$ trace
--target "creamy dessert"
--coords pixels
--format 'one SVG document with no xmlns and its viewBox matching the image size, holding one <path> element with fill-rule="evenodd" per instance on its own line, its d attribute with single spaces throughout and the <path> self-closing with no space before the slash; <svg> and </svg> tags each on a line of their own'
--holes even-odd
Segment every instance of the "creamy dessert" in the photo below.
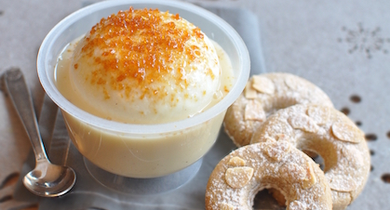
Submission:
<svg viewBox="0 0 390 210">
<path fill-rule="evenodd" d="M 119 12 L 101 20 L 84 36 L 71 42 L 63 51 L 58 59 L 55 75 L 56 84 L 61 94 L 78 107 L 96 116 L 112 121 L 130 124 L 157 124 L 184 120 L 204 111 L 216 104 L 229 92 L 235 82 L 231 63 L 225 51 L 215 42 L 209 39 L 200 29 L 179 16 L 156 10 L 135 10 L 131 9 Z M 81 153 L 90 161 L 101 168 L 113 173 L 125 176 L 142 178 L 163 176 L 185 168 L 201 158 L 215 142 L 226 110 L 222 110 L 216 116 L 202 123 L 179 131 L 145 134 L 115 132 L 101 127 L 96 127 L 64 111 L 63 112 L 72 141 Z"/>
<path fill-rule="evenodd" d="M 222 49 L 208 38 L 199 28 L 179 16 L 156 10 L 135 10 L 131 9 L 127 11 L 122 11 L 102 20 L 92 28 L 90 32 L 84 37 L 69 46 L 61 57 L 61 62 L 57 70 L 57 79 L 59 88 L 69 100 L 77 106 L 97 116 L 114 121 L 137 124 L 150 124 L 163 123 L 181 120 L 193 116 L 218 102 L 231 87 L 231 82 L 227 77 L 231 76 L 226 69 L 222 72 L 221 66 L 226 67 L 227 60 Z"/>
</svg>

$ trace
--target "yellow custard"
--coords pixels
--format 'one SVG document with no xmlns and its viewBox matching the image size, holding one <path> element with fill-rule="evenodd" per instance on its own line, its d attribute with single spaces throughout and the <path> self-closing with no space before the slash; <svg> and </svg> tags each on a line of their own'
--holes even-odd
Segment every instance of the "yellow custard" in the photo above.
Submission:
<svg viewBox="0 0 390 210">
<path fill-rule="evenodd" d="M 140 10 L 141 18 L 136 20 L 142 21 L 148 13 L 166 18 L 163 22 L 172 28 L 171 21 L 175 22 L 177 27 L 188 27 L 194 34 L 195 38 L 188 38 L 190 49 L 194 46 L 194 51 L 176 54 L 172 57 L 166 54 L 160 62 L 166 62 L 158 71 L 157 63 L 152 67 L 153 62 L 127 72 L 120 70 L 125 64 L 118 64 L 117 59 L 123 57 L 122 51 L 111 47 L 113 56 L 105 61 L 102 56 L 106 56 L 107 51 L 99 45 L 99 49 L 86 50 L 94 35 L 87 35 L 70 43 L 59 56 L 55 71 L 55 79 L 58 89 L 64 97 L 79 108 L 96 116 L 116 122 L 135 124 L 155 124 L 179 121 L 193 116 L 211 107 L 220 101 L 230 90 L 235 81 L 230 60 L 225 51 L 216 43 L 207 38 L 197 44 L 196 39 L 206 37 L 199 29 L 178 16 L 153 10 Z M 114 132 L 95 127 L 76 118 L 63 111 L 63 115 L 71 138 L 74 144 L 83 155 L 90 161 L 101 168 L 112 173 L 129 177 L 147 178 L 163 176 L 180 170 L 192 164 L 202 157 L 213 145 L 218 135 L 225 111 L 210 120 L 193 127 L 179 131 L 145 135 Z M 103 19 L 92 31 L 98 31 L 100 26 L 107 19 Z M 147 76 L 147 70 L 157 70 L 158 74 L 154 71 Z M 122 15 L 122 11 L 116 15 L 112 15 L 108 19 Z M 107 70 L 113 61 L 117 64 Z M 129 9 L 128 14 L 138 10 Z M 160 50 L 148 55 L 157 55 Z M 204 47 L 203 51 L 199 50 L 200 46 Z M 88 71 L 80 72 L 89 67 Z M 181 46 L 171 45 L 176 48 Z M 201 62 L 206 59 L 206 64 Z M 174 20 L 180 20 L 177 24 Z M 185 43 L 182 47 L 186 48 Z"/>
</svg>

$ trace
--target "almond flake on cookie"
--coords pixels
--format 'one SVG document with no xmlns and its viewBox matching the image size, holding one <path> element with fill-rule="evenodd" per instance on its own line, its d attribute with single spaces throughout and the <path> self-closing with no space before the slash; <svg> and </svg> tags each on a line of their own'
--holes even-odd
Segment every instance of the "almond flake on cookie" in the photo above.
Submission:
<svg viewBox="0 0 390 210">
<path fill-rule="evenodd" d="M 228 168 L 225 175 L 225 180 L 230 187 L 235 188 L 241 188 L 248 184 L 253 175 L 254 170 L 250 167 L 236 167 L 234 168 Z"/>
<path fill-rule="evenodd" d="M 272 95 L 275 91 L 275 86 L 271 80 L 265 77 L 261 76 L 253 76 L 252 79 L 252 87 L 256 90 L 262 93 L 269 94 L 267 95 Z"/>
</svg>

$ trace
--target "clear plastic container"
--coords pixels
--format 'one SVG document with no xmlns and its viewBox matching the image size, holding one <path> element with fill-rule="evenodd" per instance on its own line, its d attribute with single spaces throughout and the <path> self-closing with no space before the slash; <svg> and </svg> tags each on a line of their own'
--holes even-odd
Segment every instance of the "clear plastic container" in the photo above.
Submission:
<svg viewBox="0 0 390 210">
<path fill-rule="evenodd" d="M 177 1 L 139 0 L 107 1 L 91 5 L 73 13 L 57 24 L 44 39 L 39 52 L 37 63 L 38 76 L 43 87 L 47 94 L 60 108 L 66 122 L 68 131 L 73 143 L 83 156 L 97 166 L 111 173 L 127 177 L 140 178 L 148 178 L 159 177 L 179 171 L 191 165 L 204 156 L 214 143 L 217 137 L 227 108 L 236 100 L 243 90 L 249 77 L 250 65 L 249 55 L 244 43 L 236 31 L 223 20 L 214 14 L 204 9 L 191 4 Z M 101 18 L 106 17 L 121 10 L 127 10 L 131 6 L 136 9 L 155 8 L 175 14 L 177 13 L 200 28 L 210 38 L 215 41 L 223 48 L 230 58 L 233 68 L 234 84 L 230 92 L 219 102 L 214 106 L 195 116 L 184 120 L 164 124 L 144 125 L 120 123 L 103 119 L 90 114 L 80 109 L 67 100 L 59 91 L 56 86 L 54 70 L 58 56 L 65 46 L 70 42 L 88 32 Z"/>
</svg>

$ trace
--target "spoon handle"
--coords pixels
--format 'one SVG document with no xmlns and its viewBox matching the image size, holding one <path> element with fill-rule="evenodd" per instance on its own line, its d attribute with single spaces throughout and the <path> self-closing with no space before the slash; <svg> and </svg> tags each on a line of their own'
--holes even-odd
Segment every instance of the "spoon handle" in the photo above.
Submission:
<svg viewBox="0 0 390 210">
<path fill-rule="evenodd" d="M 4 81 L 5 87 L 10 97 L 14 107 L 15 108 L 31 142 L 33 150 L 35 155 L 36 161 L 48 161 L 46 153 L 43 144 L 39 131 L 38 125 L 35 112 L 33 106 L 33 101 L 26 83 L 22 72 L 17 68 L 13 68 L 4 73 Z"/>
</svg>

